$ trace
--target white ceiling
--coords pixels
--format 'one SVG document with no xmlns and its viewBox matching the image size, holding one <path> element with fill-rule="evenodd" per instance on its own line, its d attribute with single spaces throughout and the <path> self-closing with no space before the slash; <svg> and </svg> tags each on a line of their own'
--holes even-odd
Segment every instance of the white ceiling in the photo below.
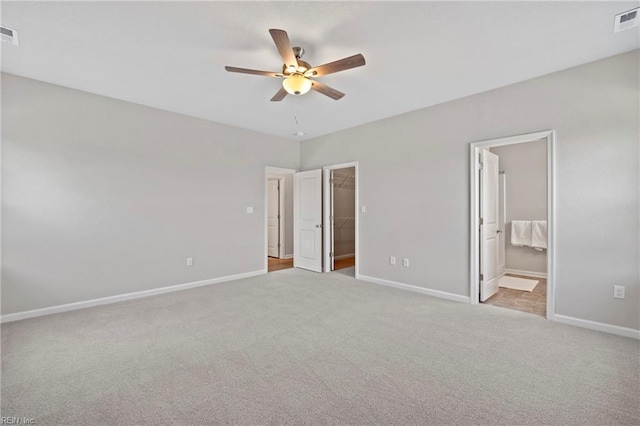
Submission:
<svg viewBox="0 0 640 426">
<path fill-rule="evenodd" d="M 2 43 L 2 71 L 120 99 L 261 132 L 295 139 L 294 132 L 303 131 L 310 138 L 539 76 L 638 48 L 640 44 L 637 28 L 613 34 L 613 15 L 638 6 L 638 2 L 277 2 L 2 2 L 2 24 L 19 31 L 20 47 Z M 346 93 L 343 99 L 336 101 L 313 91 L 301 97 L 288 96 L 280 104 L 268 101 L 279 90 L 280 80 L 225 72 L 224 65 L 278 71 L 282 62 L 268 32 L 269 28 L 286 29 L 293 45 L 305 47 L 307 62 L 317 65 L 362 52 L 368 65 L 320 78 L 322 82 Z"/>
</svg>

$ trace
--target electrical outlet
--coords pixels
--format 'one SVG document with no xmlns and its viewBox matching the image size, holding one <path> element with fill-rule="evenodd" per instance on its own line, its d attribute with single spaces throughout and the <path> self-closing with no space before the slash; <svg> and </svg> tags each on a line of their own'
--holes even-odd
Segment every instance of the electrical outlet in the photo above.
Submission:
<svg viewBox="0 0 640 426">
<path fill-rule="evenodd" d="M 254 210 L 252 206 L 248 206 L 246 209 L 247 214 L 253 214 Z"/>
<path fill-rule="evenodd" d="M 625 299 L 625 290 L 626 290 L 625 286 L 622 286 L 614 285 L 614 292 L 613 297 L 616 298 L 621 299 Z"/>
<path fill-rule="evenodd" d="M 407 258 L 403 258 L 403 266 L 405 267 L 409 267 L 409 259 Z"/>
<path fill-rule="evenodd" d="M 389 264 L 392 265 L 396 265 L 396 257 L 394 256 L 390 256 L 389 259 Z"/>
<path fill-rule="evenodd" d="M 361 208 L 361 213 L 366 214 L 367 210 L 367 209 L 366 205 L 362 205 Z"/>
<path fill-rule="evenodd" d="M 193 266 L 193 258 L 187 258 L 187 266 Z"/>
</svg>

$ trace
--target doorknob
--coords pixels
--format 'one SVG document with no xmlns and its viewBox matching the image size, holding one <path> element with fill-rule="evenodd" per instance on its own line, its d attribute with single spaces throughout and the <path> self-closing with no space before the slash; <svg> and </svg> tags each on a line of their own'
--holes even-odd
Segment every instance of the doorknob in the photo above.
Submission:
<svg viewBox="0 0 640 426">
<path fill-rule="evenodd" d="M 497 229 L 496 233 L 501 233 L 504 231 L 498 230 Z"/>
<path fill-rule="evenodd" d="M 321 228 L 321 224 L 316 224 L 315 227 L 317 228 Z"/>
</svg>

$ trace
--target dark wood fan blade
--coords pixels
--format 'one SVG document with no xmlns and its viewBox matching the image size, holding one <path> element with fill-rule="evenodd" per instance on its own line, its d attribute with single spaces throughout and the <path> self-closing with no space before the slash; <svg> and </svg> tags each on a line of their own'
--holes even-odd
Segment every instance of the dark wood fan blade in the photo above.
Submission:
<svg viewBox="0 0 640 426">
<path fill-rule="evenodd" d="M 312 81 L 312 88 L 318 92 L 323 94 L 335 100 L 341 99 L 345 94 L 339 91 L 321 83 L 317 81 Z"/>
<path fill-rule="evenodd" d="M 280 101 L 289 93 L 282 87 L 271 99 L 272 102 L 275 102 Z"/>
<path fill-rule="evenodd" d="M 249 69 L 226 66 L 225 65 L 225 69 L 229 72 L 241 73 L 248 74 L 258 75 L 272 77 L 280 77 L 284 76 L 280 73 L 265 71 Z"/>
<path fill-rule="evenodd" d="M 321 76 L 346 70 L 353 68 L 362 66 L 366 64 L 364 56 L 361 54 L 357 54 L 350 57 L 345 58 L 329 63 L 315 67 L 306 72 L 305 75 L 310 76 Z"/>
<path fill-rule="evenodd" d="M 296 67 L 298 66 L 298 63 L 294 53 L 293 52 L 287 32 L 283 30 L 275 29 L 270 29 L 269 31 L 272 37 L 285 64 L 288 66 L 292 65 Z"/>
</svg>

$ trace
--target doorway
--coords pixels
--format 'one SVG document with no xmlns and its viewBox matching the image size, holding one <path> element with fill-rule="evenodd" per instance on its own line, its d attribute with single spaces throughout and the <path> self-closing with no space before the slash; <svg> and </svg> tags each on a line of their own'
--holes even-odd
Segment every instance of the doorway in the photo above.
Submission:
<svg viewBox="0 0 640 426">
<path fill-rule="evenodd" d="M 324 231 L 325 272 L 335 271 L 352 276 L 357 277 L 358 229 L 358 216 L 357 212 L 358 198 L 358 175 L 357 162 L 353 162 L 324 167 L 324 221 L 327 225 Z"/>
<path fill-rule="evenodd" d="M 470 285 L 471 303 L 481 303 L 513 309 L 553 318 L 554 308 L 554 206 L 553 188 L 554 167 L 554 131 L 546 131 L 474 143 L 471 144 L 471 279 Z"/>
<path fill-rule="evenodd" d="M 359 278 L 359 245 L 358 241 L 359 219 L 356 208 L 359 204 L 358 173 L 358 162 L 350 162 L 294 173 L 294 237 L 295 241 L 294 254 L 294 267 L 316 272 L 329 272 L 338 268 L 340 272 Z M 342 189 L 351 193 L 341 193 Z M 334 187 L 338 183 L 342 188 Z M 336 256 L 338 245 L 340 251 Z M 344 203 L 343 198 L 350 200 Z M 332 182 L 332 174 L 336 180 Z M 337 208 L 335 202 L 340 202 Z"/>
<path fill-rule="evenodd" d="M 265 269 L 269 272 L 277 271 L 293 267 L 294 240 L 293 235 L 293 178 L 296 171 L 291 169 L 285 169 L 274 167 L 267 167 L 265 173 Z"/>
</svg>

